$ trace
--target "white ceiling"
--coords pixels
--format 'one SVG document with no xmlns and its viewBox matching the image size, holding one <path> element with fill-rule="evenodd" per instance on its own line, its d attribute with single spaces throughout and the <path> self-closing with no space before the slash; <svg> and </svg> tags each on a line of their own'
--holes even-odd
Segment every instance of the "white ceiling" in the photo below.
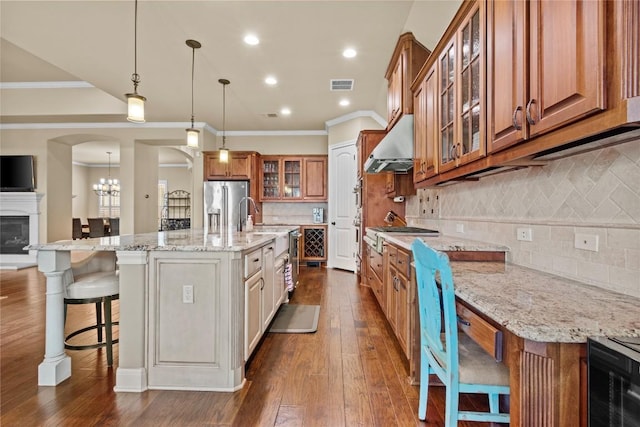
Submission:
<svg viewBox="0 0 640 427">
<path fill-rule="evenodd" d="M 384 74 L 399 35 L 410 30 L 427 48 L 433 48 L 459 6 L 460 0 L 374 1 L 161 1 L 140 0 L 138 6 L 138 71 L 141 81 L 138 92 L 147 98 L 146 123 L 183 123 L 188 128 L 191 114 L 191 49 L 184 44 L 187 39 L 199 40 L 203 47 L 195 51 L 194 110 L 196 122 L 205 123 L 217 130 L 222 129 L 222 88 L 217 79 L 226 78 L 231 81 L 226 93 L 226 131 L 324 131 L 327 121 L 357 112 L 370 111 L 386 118 L 386 82 Z M 126 115 L 125 93 L 131 92 L 134 52 L 134 1 L 4 1 L 0 2 L 0 77 L 2 101 L 0 108 L 0 123 L 97 122 L 123 122 Z M 82 162 L 105 162 L 108 143 L 98 141 L 85 147 Z M 355 79 L 353 92 L 333 92 L 329 90 L 331 79 Z M 241 40 L 250 31 L 262 40 L 258 46 L 248 46 Z M 358 53 L 354 59 L 344 59 L 341 54 L 346 47 L 354 47 Z M 280 81 L 274 88 L 263 83 L 266 75 L 274 75 Z M 351 103 L 347 108 L 337 105 L 341 98 L 348 98 Z M 292 110 L 290 117 L 282 116 L 279 111 L 286 106 Z M 266 118 L 266 113 L 276 113 L 278 118 Z"/>
</svg>

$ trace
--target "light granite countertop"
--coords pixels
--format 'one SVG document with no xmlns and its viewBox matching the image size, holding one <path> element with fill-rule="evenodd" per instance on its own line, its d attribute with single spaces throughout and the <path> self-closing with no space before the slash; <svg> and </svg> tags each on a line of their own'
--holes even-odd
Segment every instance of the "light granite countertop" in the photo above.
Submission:
<svg viewBox="0 0 640 427">
<path fill-rule="evenodd" d="M 516 335 L 529 340 L 543 342 L 584 343 L 591 336 L 640 336 L 640 299 L 543 272 L 507 263 L 460 261 L 453 261 L 452 266 L 456 296 L 477 310 Z M 447 236 L 419 237 L 436 251 L 508 251 L 508 247 L 494 244 L 461 239 Z M 386 240 L 410 251 L 412 242 L 419 236 L 385 233 Z"/>
<path fill-rule="evenodd" d="M 197 229 L 177 230 L 86 239 L 68 240 L 47 243 L 30 245 L 26 249 L 35 250 L 105 251 L 175 251 L 198 252 L 235 252 L 248 250 L 259 247 L 280 236 L 298 228 L 297 226 L 260 226 L 251 231 L 238 232 L 228 229 L 223 232 L 205 234 L 203 229 Z"/>
<path fill-rule="evenodd" d="M 507 263 L 479 262 L 451 262 L 456 296 L 518 336 L 534 341 L 547 342 L 583 343 L 591 336 L 640 336 L 640 299 L 535 270 Z"/>
</svg>

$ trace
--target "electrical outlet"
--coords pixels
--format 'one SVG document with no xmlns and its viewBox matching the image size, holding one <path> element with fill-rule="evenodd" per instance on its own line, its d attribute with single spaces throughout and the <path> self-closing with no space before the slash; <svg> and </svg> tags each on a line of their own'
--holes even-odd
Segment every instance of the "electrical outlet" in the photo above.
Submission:
<svg viewBox="0 0 640 427">
<path fill-rule="evenodd" d="M 530 242 L 533 240 L 532 237 L 532 232 L 531 228 L 518 228 L 517 231 L 517 240 L 520 241 L 526 241 Z"/>
<path fill-rule="evenodd" d="M 193 304 L 194 300 L 193 285 L 183 285 L 182 292 L 182 302 L 185 304 Z"/>
<path fill-rule="evenodd" d="M 591 251 L 598 252 L 599 235 L 586 234 L 576 233 L 574 241 L 574 247 L 578 249 L 586 250 Z"/>
<path fill-rule="evenodd" d="M 464 233 L 464 224 L 456 224 L 456 232 L 460 233 Z"/>
</svg>

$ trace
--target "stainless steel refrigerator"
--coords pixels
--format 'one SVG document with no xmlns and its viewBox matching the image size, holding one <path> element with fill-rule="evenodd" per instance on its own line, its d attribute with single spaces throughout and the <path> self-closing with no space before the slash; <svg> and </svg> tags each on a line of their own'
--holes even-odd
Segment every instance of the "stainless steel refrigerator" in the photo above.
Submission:
<svg viewBox="0 0 640 427">
<path fill-rule="evenodd" d="M 242 199 L 249 196 L 249 181 L 208 181 L 204 183 L 204 218 L 205 232 L 214 232 L 226 229 L 231 229 L 236 230 L 238 225 L 238 221 L 246 222 L 248 210 L 248 201 Z"/>
</svg>

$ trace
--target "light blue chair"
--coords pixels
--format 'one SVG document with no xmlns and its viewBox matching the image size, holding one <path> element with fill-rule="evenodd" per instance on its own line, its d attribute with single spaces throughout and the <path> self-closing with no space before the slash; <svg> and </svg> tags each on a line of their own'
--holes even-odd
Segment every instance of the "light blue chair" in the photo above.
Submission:
<svg viewBox="0 0 640 427">
<path fill-rule="evenodd" d="M 506 366 L 496 361 L 464 333 L 458 332 L 454 290 L 452 274 L 447 255 L 431 248 L 417 238 L 412 245 L 416 274 L 416 279 L 419 304 L 419 316 L 421 336 L 420 390 L 418 416 L 420 420 L 426 420 L 429 382 L 429 374 L 435 374 L 446 387 L 445 427 L 457 426 L 458 421 L 476 421 L 508 423 L 510 418 L 508 413 L 499 413 L 499 395 L 509 395 L 509 372 Z M 488 393 L 490 412 L 459 411 L 459 393 Z M 439 274 L 441 293 L 436 283 L 436 273 Z M 444 320 L 444 333 L 441 327 Z"/>
</svg>

